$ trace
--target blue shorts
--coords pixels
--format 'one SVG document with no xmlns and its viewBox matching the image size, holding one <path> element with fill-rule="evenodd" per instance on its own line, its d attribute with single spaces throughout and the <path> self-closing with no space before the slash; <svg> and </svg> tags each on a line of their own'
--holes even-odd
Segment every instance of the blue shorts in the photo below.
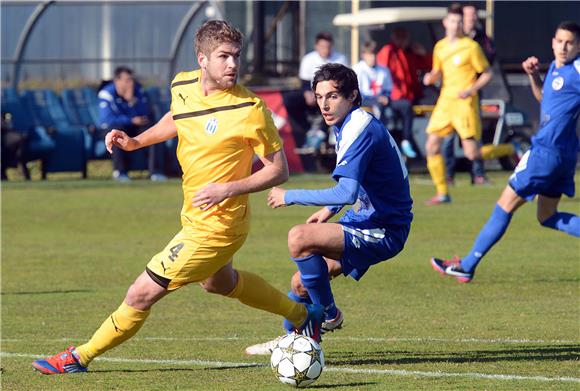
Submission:
<svg viewBox="0 0 580 391">
<path fill-rule="evenodd" d="M 519 196 L 529 201 L 533 199 L 536 195 L 542 195 L 553 198 L 559 198 L 563 194 L 573 198 L 575 191 L 574 178 L 576 167 L 576 159 L 567 159 L 563 158 L 555 152 L 545 148 L 539 147 L 533 147 L 525 153 L 509 179 L 509 184 Z"/>
<path fill-rule="evenodd" d="M 402 250 L 409 234 L 410 225 L 396 226 L 390 226 L 386 228 L 378 227 L 370 221 L 351 221 L 344 216 L 339 222 L 343 228 L 345 246 L 342 259 L 340 260 L 342 267 L 342 271 L 345 276 L 350 276 L 357 281 L 362 277 L 369 267 L 380 262 L 394 257 Z"/>
</svg>

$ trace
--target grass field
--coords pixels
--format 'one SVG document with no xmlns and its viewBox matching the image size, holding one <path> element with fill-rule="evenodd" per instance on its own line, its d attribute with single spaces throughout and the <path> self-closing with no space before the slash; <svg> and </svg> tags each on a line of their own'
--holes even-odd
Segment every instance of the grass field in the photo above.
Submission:
<svg viewBox="0 0 580 391">
<path fill-rule="evenodd" d="M 83 343 L 120 303 L 127 288 L 149 260 L 178 231 L 181 190 L 178 180 L 160 184 L 139 180 L 125 186 L 104 180 L 55 180 L 44 182 L 3 184 L 2 192 L 2 285 L 1 382 L 4 390 L 54 390 L 59 389 L 107 390 L 265 390 L 288 389 L 275 380 L 268 367 L 269 357 L 245 357 L 243 347 L 281 334 L 280 318 L 245 307 L 236 301 L 206 294 L 197 286 L 188 286 L 166 298 L 153 309 L 148 321 L 134 339 L 96 359 L 88 374 L 46 377 L 32 371 L 30 364 L 35 357 L 53 354 L 69 346 Z M 528 205 L 518 212 L 504 238 L 487 256 L 471 285 L 441 278 L 428 264 L 429 256 L 463 255 L 486 220 L 509 174 L 493 173 L 494 186 L 472 188 L 464 175 L 452 191 L 453 205 L 429 208 L 422 204 L 434 191 L 425 176 L 412 176 L 415 218 L 406 248 L 397 258 L 374 267 L 359 283 L 341 277 L 333 282 L 337 303 L 346 315 L 345 327 L 326 338 L 323 344 L 328 368 L 311 388 L 346 390 L 447 390 L 452 389 L 551 390 L 580 389 L 580 242 L 574 238 L 540 227 L 535 220 L 535 206 Z M 315 209 L 295 207 L 272 211 L 265 205 L 265 193 L 252 195 L 253 227 L 249 239 L 234 261 L 238 268 L 257 272 L 285 292 L 293 265 L 287 255 L 286 234 L 291 225 L 302 222 Z M 292 177 L 287 187 L 320 187 L 330 184 L 325 176 Z M 564 199 L 560 209 L 580 213 L 579 199 Z"/>
</svg>

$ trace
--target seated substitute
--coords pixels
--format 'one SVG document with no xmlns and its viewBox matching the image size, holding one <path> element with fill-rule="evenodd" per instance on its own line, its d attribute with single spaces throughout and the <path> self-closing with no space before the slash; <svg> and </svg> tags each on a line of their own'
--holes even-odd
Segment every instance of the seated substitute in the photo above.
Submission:
<svg viewBox="0 0 580 391">
<path fill-rule="evenodd" d="M 489 219 L 478 235 L 469 254 L 461 259 L 456 257 L 447 261 L 436 258 L 431 258 L 431 264 L 434 269 L 444 275 L 455 277 L 461 282 L 471 282 L 477 266 L 489 250 L 500 240 L 507 228 L 515 211 L 521 206 L 537 196 L 537 218 L 542 226 L 560 231 L 576 237 L 580 237 L 580 216 L 558 211 L 558 207 L 562 194 L 573 197 L 575 193 L 574 179 L 580 143 L 576 132 L 580 109 L 580 26 L 574 22 L 562 22 L 557 28 L 552 43 L 555 60 L 551 63 L 542 86 L 539 70 L 539 60 L 535 57 L 530 57 L 522 63 L 524 71 L 528 74 L 534 96 L 541 102 L 540 130 L 532 139 L 532 147 L 522 158 L 497 202 Z"/>
<path fill-rule="evenodd" d="M 147 99 L 139 83 L 135 81 L 133 72 L 129 67 L 120 66 L 115 69 L 113 81 L 103 86 L 98 94 L 99 102 L 99 112 L 100 132 L 104 136 L 110 129 L 117 129 L 122 130 L 130 136 L 133 137 L 144 131 L 150 123 L 151 114 Z M 151 181 L 162 181 L 167 179 L 163 173 L 164 157 L 165 150 L 162 143 L 149 147 L 149 168 Z M 129 153 L 114 145 L 112 158 L 113 162 L 113 178 L 118 181 L 125 182 L 130 180 L 128 175 L 129 167 Z"/>
<path fill-rule="evenodd" d="M 301 83 L 301 87 L 299 91 L 291 91 L 283 93 L 284 104 L 287 110 L 289 119 L 291 124 L 296 147 L 300 148 L 308 146 L 310 139 L 315 139 L 320 138 L 320 130 L 321 121 L 318 120 L 320 114 L 317 109 L 314 95 L 311 89 L 311 85 L 314 74 L 319 67 L 327 63 L 334 63 L 347 64 L 346 58 L 343 54 L 333 50 L 334 40 L 332 34 L 328 32 L 322 31 L 316 34 L 315 41 L 314 50 L 306 54 L 301 60 L 299 70 L 299 78 Z M 323 132 L 322 137 L 326 138 L 326 133 Z M 314 119 L 309 122 L 309 117 Z"/>
<path fill-rule="evenodd" d="M 275 187 L 268 194 L 268 204 L 274 208 L 293 205 L 317 205 L 325 206 L 308 218 L 305 224 L 294 226 L 288 233 L 288 245 L 291 257 L 298 266 L 298 270 L 291 279 L 291 290 L 287 295 L 297 302 L 322 304 L 325 308 L 325 319 L 322 325 L 322 332 L 332 331 L 341 327 L 344 317 L 335 303 L 329 280 L 342 274 L 358 281 L 372 265 L 394 257 L 402 250 L 409 234 L 412 218 L 412 201 L 409 188 L 408 173 L 395 141 L 381 122 L 369 113 L 360 108 L 361 100 L 356 74 L 351 69 L 339 64 L 326 64 L 317 71 L 312 84 L 316 99 L 326 124 L 333 128 L 337 139 L 337 163 L 332 175 L 337 185 L 331 188 L 319 190 L 286 190 Z M 269 354 L 275 345 L 275 340 L 251 346 L 246 349 L 246 354 Z M 328 222 L 343 206 L 355 204 L 338 222 Z M 292 326 L 286 322 L 285 327 L 289 331 Z"/>
</svg>

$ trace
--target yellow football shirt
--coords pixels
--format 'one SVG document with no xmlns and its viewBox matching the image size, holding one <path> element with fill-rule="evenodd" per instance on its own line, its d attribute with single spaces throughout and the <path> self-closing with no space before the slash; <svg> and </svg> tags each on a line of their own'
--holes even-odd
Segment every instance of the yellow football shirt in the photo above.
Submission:
<svg viewBox="0 0 580 391">
<path fill-rule="evenodd" d="M 177 129 L 178 137 L 177 156 L 183 172 L 183 189 L 184 199 L 181 215 L 182 225 L 201 231 L 227 235 L 236 235 L 248 233 L 249 227 L 249 207 L 247 194 L 229 198 L 206 211 L 192 206 L 192 198 L 199 189 L 210 183 L 222 183 L 242 179 L 250 175 L 254 155 L 266 156 L 281 149 L 282 143 L 269 111 L 262 100 L 243 86 L 237 85 L 229 89 L 204 96 L 200 86 L 201 70 L 177 74 L 171 85 L 171 112 Z"/>
<path fill-rule="evenodd" d="M 481 48 L 478 43 L 467 37 L 458 38 L 452 44 L 447 37 L 436 43 L 433 53 L 433 72 L 438 70 L 442 72 L 443 84 L 440 96 L 447 98 L 457 98 L 459 93 L 467 89 L 473 85 L 477 78 L 477 74 L 483 72 L 489 67 L 489 63 L 485 57 Z"/>
</svg>

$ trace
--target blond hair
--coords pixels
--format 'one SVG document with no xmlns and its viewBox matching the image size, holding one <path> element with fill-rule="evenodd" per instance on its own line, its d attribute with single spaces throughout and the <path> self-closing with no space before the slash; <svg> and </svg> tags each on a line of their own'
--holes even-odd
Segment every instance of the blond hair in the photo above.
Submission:
<svg viewBox="0 0 580 391">
<path fill-rule="evenodd" d="M 243 37 L 242 33 L 236 28 L 231 25 L 227 22 L 222 20 L 211 20 L 204 23 L 197 31 L 195 35 L 195 47 L 196 53 L 201 52 L 208 56 L 220 45 L 226 43 L 233 43 L 241 46 Z"/>
</svg>

